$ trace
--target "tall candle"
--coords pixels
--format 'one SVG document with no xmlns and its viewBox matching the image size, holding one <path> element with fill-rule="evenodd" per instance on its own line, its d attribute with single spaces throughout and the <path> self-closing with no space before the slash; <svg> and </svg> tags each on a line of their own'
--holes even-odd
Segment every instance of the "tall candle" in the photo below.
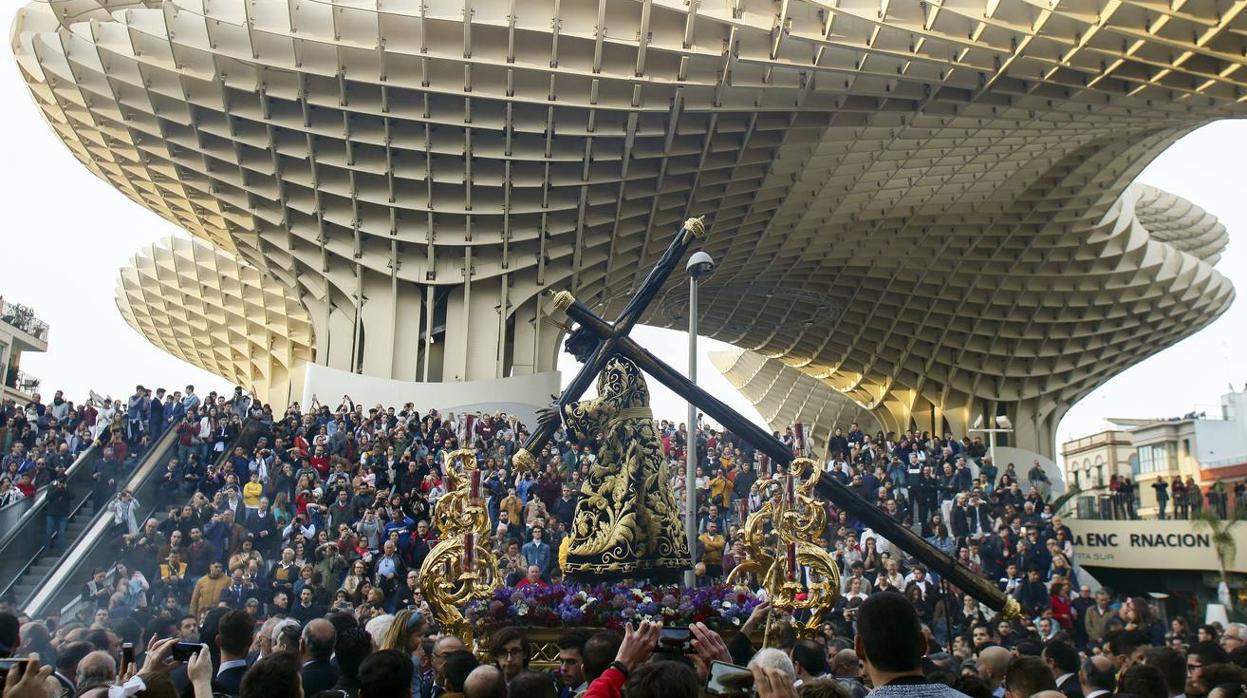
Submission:
<svg viewBox="0 0 1247 698">
<path fill-rule="evenodd" d="M 795 444 L 798 456 L 804 456 L 805 448 L 803 423 L 797 422 L 795 425 Z"/>
<path fill-rule="evenodd" d="M 786 559 L 786 566 L 787 578 L 790 580 L 796 579 L 797 563 L 796 542 L 787 542 Z"/>
<path fill-rule="evenodd" d="M 749 500 L 748 496 L 739 498 L 738 503 L 740 520 L 742 525 L 745 523 L 749 515 Z"/>
<path fill-rule="evenodd" d="M 479 469 L 471 470 L 470 499 L 474 503 L 479 501 L 481 492 L 481 472 Z"/>
<path fill-rule="evenodd" d="M 787 473 L 785 479 L 785 503 L 790 506 L 795 502 L 794 478 L 791 473 Z"/>
<path fill-rule="evenodd" d="M 475 546 L 475 532 L 467 532 L 464 537 L 464 566 L 467 571 L 471 572 L 474 568 Z"/>
</svg>

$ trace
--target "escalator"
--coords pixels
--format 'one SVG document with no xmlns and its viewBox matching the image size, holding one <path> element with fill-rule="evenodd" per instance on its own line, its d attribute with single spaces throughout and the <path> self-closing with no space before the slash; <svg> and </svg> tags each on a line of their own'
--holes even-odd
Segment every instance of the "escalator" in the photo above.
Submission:
<svg viewBox="0 0 1247 698">
<path fill-rule="evenodd" d="M 42 585 L 29 598 L 18 597 L 20 609 L 32 617 L 39 617 L 52 611 L 71 613 L 79 600 L 82 587 L 91 578 L 93 569 L 112 569 L 118 561 L 118 552 L 111 534 L 112 516 L 92 516 L 81 536 L 68 538 L 75 541 L 67 554 L 53 565 L 40 579 Z M 140 523 L 152 518 L 162 519 L 161 513 L 172 503 L 161 489 L 162 475 L 169 459 L 176 455 L 176 436 L 171 428 L 146 459 L 141 463 L 124 485 L 143 507 L 135 516 Z M 235 446 L 253 447 L 262 432 L 258 422 L 249 419 L 238 436 L 226 446 L 215 462 L 218 467 L 228 458 Z"/>
<path fill-rule="evenodd" d="M 19 579 L 31 575 L 33 567 L 43 555 L 47 537 L 45 516 L 47 487 L 43 487 L 34 497 L 0 508 L 0 600 L 18 592 Z M 80 515 L 70 522 L 72 529 L 67 529 L 65 538 L 72 540 L 73 533 L 80 532 L 85 524 L 84 513 L 88 519 L 91 513 L 90 494 L 95 466 L 102 456 L 102 447 L 93 445 L 78 456 L 66 471 L 66 479 L 70 492 L 75 495 L 71 509 Z M 60 541 L 61 547 L 65 547 L 65 541 Z M 51 567 L 44 567 L 44 573 Z M 52 564 L 45 559 L 44 564 Z"/>
<path fill-rule="evenodd" d="M 87 484 L 78 489 L 70 488 L 76 496 L 64 542 L 56 551 L 45 551 L 43 535 L 31 542 L 34 553 L 22 558 L 24 565 L 8 586 L 14 595 L 18 608 L 28 608 L 38 600 L 41 608 L 46 607 L 50 592 L 63 590 L 65 584 L 70 584 L 74 594 L 90 578 L 95 557 L 111 557 L 116 554 L 103 549 L 114 519 L 107 511 L 95 511 L 91 504 L 90 477 L 88 473 Z M 168 428 L 128 475 L 122 476 L 115 491 L 129 489 L 140 503 L 155 502 L 165 464 L 176 455 L 177 431 Z"/>
</svg>

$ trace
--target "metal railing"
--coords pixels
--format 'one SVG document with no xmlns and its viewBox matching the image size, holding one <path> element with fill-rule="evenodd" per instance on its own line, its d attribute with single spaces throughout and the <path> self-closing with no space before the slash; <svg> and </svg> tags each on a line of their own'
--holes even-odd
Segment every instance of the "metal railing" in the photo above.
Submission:
<svg viewBox="0 0 1247 698">
<path fill-rule="evenodd" d="M 38 391 L 40 384 L 40 379 L 24 371 L 18 370 L 15 375 L 14 385 L 12 387 L 24 393 L 31 394 Z"/>
<path fill-rule="evenodd" d="M 1148 521 L 1161 520 L 1158 509 L 1154 501 L 1144 505 L 1136 495 L 1133 509 L 1123 500 L 1118 500 L 1111 494 L 1103 494 L 1098 496 L 1077 497 L 1074 518 L 1096 520 L 1135 520 Z M 1189 499 L 1184 507 L 1175 502 L 1172 498 L 1166 501 L 1164 520 L 1189 520 L 1195 517 L 1195 513 L 1202 511 L 1211 512 L 1219 518 L 1227 520 L 1242 518 L 1247 515 L 1247 499 L 1239 501 L 1231 489 L 1225 493 L 1224 502 L 1220 501 L 1220 497 L 1210 497 L 1206 494 L 1200 496 L 1198 504 Z"/>
<path fill-rule="evenodd" d="M 36 317 L 32 308 L 19 304 L 6 301 L 0 296 L 0 321 L 33 336 L 38 339 L 46 342 L 49 329 L 49 325 Z"/>
<path fill-rule="evenodd" d="M 1198 463 L 1201 470 L 1219 468 L 1247 463 L 1247 452 L 1233 457 L 1207 461 Z"/>
</svg>

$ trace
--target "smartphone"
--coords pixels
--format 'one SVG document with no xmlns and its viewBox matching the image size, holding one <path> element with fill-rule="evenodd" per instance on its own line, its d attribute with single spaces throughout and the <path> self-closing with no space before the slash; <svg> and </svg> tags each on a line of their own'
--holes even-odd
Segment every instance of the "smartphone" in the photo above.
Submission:
<svg viewBox="0 0 1247 698">
<path fill-rule="evenodd" d="M 25 665 L 30 664 L 31 660 L 27 658 L 0 658 L 0 676 L 6 676 L 12 667 L 19 667 L 18 672 L 18 677 L 23 676 L 27 668 Z"/>
<path fill-rule="evenodd" d="M 692 635 L 689 628 L 663 628 L 658 639 L 656 651 L 670 653 L 686 654 L 692 652 Z"/>
<path fill-rule="evenodd" d="M 121 674 L 125 674 L 128 667 L 134 666 L 135 660 L 135 653 L 133 643 L 126 642 L 122 644 L 122 655 Z"/>
<path fill-rule="evenodd" d="M 725 696 L 732 698 L 744 698 L 756 695 L 753 684 L 754 680 L 751 671 L 747 668 L 715 660 L 711 665 L 705 691 L 706 695 Z"/>
<path fill-rule="evenodd" d="M 175 661 L 186 662 L 197 652 L 201 651 L 205 648 L 201 643 L 180 641 L 174 644 L 171 652 L 171 656 Z"/>
</svg>

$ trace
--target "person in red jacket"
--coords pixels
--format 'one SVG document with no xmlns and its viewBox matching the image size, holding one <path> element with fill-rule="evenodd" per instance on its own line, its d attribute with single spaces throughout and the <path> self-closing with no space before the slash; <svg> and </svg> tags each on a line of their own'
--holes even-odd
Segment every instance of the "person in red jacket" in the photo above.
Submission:
<svg viewBox="0 0 1247 698">
<path fill-rule="evenodd" d="M 594 679 L 584 694 L 584 698 L 621 698 L 624 686 L 629 676 L 648 662 L 656 650 L 663 626 L 661 622 L 642 621 L 635 631 L 630 624 L 625 627 L 625 634 L 614 661 L 598 678 Z M 707 670 L 714 661 L 731 663 L 732 659 L 726 644 L 719 635 L 701 623 L 694 623 L 688 627 L 693 636 L 692 648 L 695 653 L 693 660 Z M 757 681 L 766 670 L 751 667 L 758 685 L 760 698 L 795 698 L 796 694 L 789 681 L 787 687 L 788 691 L 772 692 L 768 681 Z"/>
<path fill-rule="evenodd" d="M 1053 614 L 1053 619 L 1060 624 L 1062 629 L 1069 631 L 1073 629 L 1073 611 L 1069 596 L 1069 585 L 1065 582 L 1057 582 L 1052 585 L 1050 597 L 1050 604 Z"/>
<path fill-rule="evenodd" d="M 516 588 L 521 588 L 532 585 L 541 588 L 545 588 L 549 585 L 545 581 L 541 579 L 541 571 L 539 567 L 535 565 L 530 565 L 527 572 L 527 576 L 520 580 L 516 584 Z"/>
</svg>

